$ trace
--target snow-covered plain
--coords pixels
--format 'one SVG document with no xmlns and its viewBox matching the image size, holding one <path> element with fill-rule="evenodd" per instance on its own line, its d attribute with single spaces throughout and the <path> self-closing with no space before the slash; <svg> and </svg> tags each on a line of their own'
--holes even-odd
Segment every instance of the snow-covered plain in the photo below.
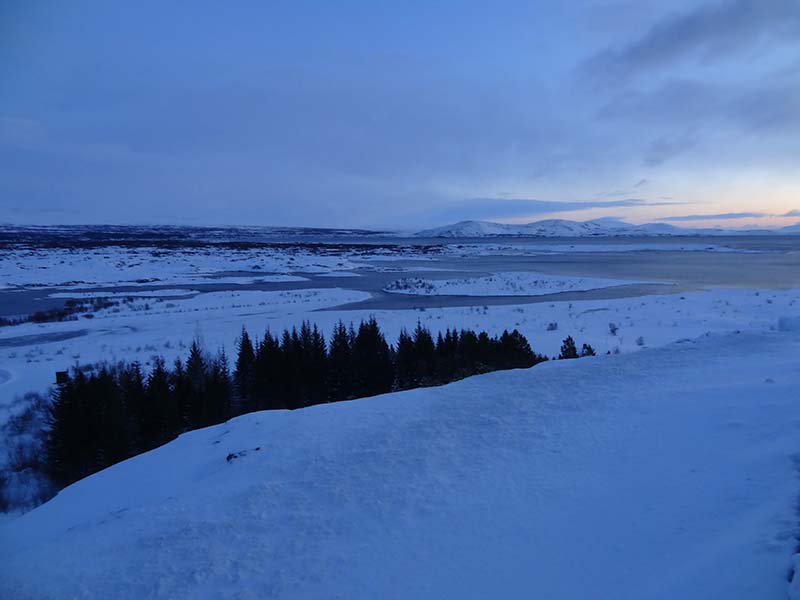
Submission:
<svg viewBox="0 0 800 600">
<path fill-rule="evenodd" d="M 0 329 L 0 367 L 14 373 L 14 379 L 0 384 L 0 411 L 16 397 L 30 391 L 44 392 L 54 379 L 54 372 L 78 364 L 89 364 L 104 360 L 138 360 L 147 367 L 154 355 L 163 355 L 168 361 L 185 357 L 190 341 L 198 335 L 209 350 L 223 349 L 233 357 L 236 339 L 243 326 L 259 337 L 269 327 L 273 332 L 300 324 L 305 318 L 316 322 L 327 335 L 339 319 L 352 323 L 375 315 L 389 339 L 394 341 L 402 328 L 413 329 L 420 321 L 435 333 L 448 328 L 470 328 L 496 334 L 515 327 L 527 336 L 535 351 L 551 356 L 557 355 L 562 341 L 568 334 L 602 353 L 635 351 L 713 332 L 774 330 L 780 317 L 800 313 L 800 290 L 751 291 L 747 290 L 719 290 L 608 300 L 589 300 L 502 306 L 482 306 L 478 297 L 475 306 L 409 310 L 320 310 L 369 298 L 366 292 L 333 288 L 273 292 L 261 291 L 228 291 L 205 293 L 185 298 L 144 298 L 94 313 L 94 318 L 52 323 L 29 323 Z"/>
<path fill-rule="evenodd" d="M 529 272 L 499 272 L 487 276 L 471 278 L 434 280 L 417 277 L 399 279 L 384 287 L 385 292 L 418 295 L 466 295 L 470 296 L 517 295 L 545 295 L 568 291 L 580 291 L 641 283 L 636 281 L 599 278 L 591 278 L 551 275 Z"/>
<path fill-rule="evenodd" d="M 190 433 L 163 447 L 110 468 L 62 491 L 55 499 L 0 529 L 0 596 L 11 598 L 454 598 L 785 599 L 797 522 L 800 338 L 794 333 L 714 335 L 633 354 L 545 364 L 529 370 L 495 373 L 444 386 L 290 412 L 254 413 L 215 427 Z"/>
<path fill-rule="evenodd" d="M 39 248 L 0 253 L 0 286 L 7 288 L 29 286 L 91 287 L 117 285 L 145 285 L 161 282 L 179 285 L 188 285 L 208 280 L 208 276 L 215 276 L 214 282 L 221 282 L 218 273 L 241 271 L 252 273 L 248 278 L 231 278 L 247 282 L 257 279 L 272 281 L 295 281 L 303 279 L 289 273 L 328 273 L 353 269 L 360 265 L 359 253 L 352 251 L 322 253 L 300 248 L 291 250 L 271 247 L 238 249 L 213 247 L 163 249 L 155 247 L 103 247 L 99 248 Z M 405 255 L 404 249 L 400 249 L 386 258 L 396 259 Z M 378 248 L 373 251 L 374 256 L 382 256 L 384 249 Z M 253 271 L 263 271 L 264 275 L 252 275 Z"/>
<path fill-rule="evenodd" d="M 0 366 L 16 375 L 13 380 L 0 385 L 0 408 L 27 391 L 45 392 L 56 370 L 103 360 L 138 360 L 147 365 L 155 354 L 162 354 L 169 360 L 184 356 L 190 340 L 198 334 L 211 351 L 222 348 L 232 357 L 242 325 L 258 336 L 268 327 L 274 331 L 299 324 L 304 319 L 314 320 L 328 333 L 339 318 L 349 323 L 376 316 L 390 339 L 395 339 L 401 328 L 413 329 L 419 320 L 435 333 L 449 327 L 483 329 L 496 335 L 506 328 L 516 328 L 526 335 L 536 351 L 552 356 L 557 354 L 562 340 L 568 335 L 593 345 L 600 352 L 630 351 L 709 333 L 737 330 L 770 331 L 782 316 L 800 313 L 800 289 L 751 291 L 722 289 L 611 300 L 588 300 L 502 306 L 483 306 L 476 295 L 474 306 L 407 310 L 326 310 L 337 306 L 370 298 L 367 292 L 337 288 L 276 291 L 234 290 L 203 293 L 181 298 L 144 297 L 94 313 L 92 319 L 51 323 L 28 323 L 0 329 Z M 502 294 L 497 279 L 483 290 L 490 294 Z M 549 276 L 544 281 L 587 279 Z M 618 329 L 612 336 L 611 323 Z M 80 296 L 77 292 L 60 292 Z"/>
</svg>

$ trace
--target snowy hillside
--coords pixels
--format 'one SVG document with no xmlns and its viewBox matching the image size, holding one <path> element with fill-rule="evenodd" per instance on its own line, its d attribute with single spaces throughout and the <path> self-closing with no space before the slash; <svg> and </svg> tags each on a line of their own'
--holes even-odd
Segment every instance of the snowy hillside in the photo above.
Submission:
<svg viewBox="0 0 800 600">
<path fill-rule="evenodd" d="M 464 221 L 450 225 L 421 231 L 415 234 L 420 237 L 433 237 L 456 238 L 513 236 L 550 237 L 630 236 L 679 235 L 707 235 L 762 234 L 772 233 L 767 230 L 749 230 L 682 228 L 664 223 L 651 223 L 635 225 L 613 218 L 602 218 L 583 222 L 558 219 L 543 220 L 525 224 L 505 224 L 483 221 Z M 798 230 L 790 228 L 781 229 L 781 233 L 791 233 Z"/>
<path fill-rule="evenodd" d="M 452 225 L 421 231 L 416 234 L 421 237 L 476 237 L 499 236 L 532 236 L 555 237 L 572 237 L 596 235 L 607 235 L 609 231 L 609 226 L 601 222 L 578 222 L 563 220 L 547 220 L 526 224 L 505 224 L 482 221 L 463 221 Z"/>
<path fill-rule="evenodd" d="M 800 369 L 800 335 L 790 332 L 712 336 L 633 354 L 549 363 L 526 370 L 495 373 L 444 386 L 289 412 L 254 413 L 222 425 L 190 433 L 161 448 L 119 464 L 63 490 L 56 498 L 0 529 L 0 597 L 7 598 L 591 598 L 776 598 L 785 598 L 798 518 L 796 512 Z"/>
</svg>

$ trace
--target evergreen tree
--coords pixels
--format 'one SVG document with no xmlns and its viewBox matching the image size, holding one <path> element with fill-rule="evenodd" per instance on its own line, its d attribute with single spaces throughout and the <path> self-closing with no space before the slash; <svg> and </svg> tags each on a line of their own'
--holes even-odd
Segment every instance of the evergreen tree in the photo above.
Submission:
<svg viewBox="0 0 800 600">
<path fill-rule="evenodd" d="M 208 367 L 205 384 L 203 390 L 203 425 L 211 425 L 221 423 L 228 419 L 231 415 L 231 404 L 233 388 L 230 376 L 226 353 L 222 349 Z"/>
<path fill-rule="evenodd" d="M 94 455 L 93 448 L 84 442 L 91 437 L 89 408 L 86 403 L 88 383 L 86 375 L 78 369 L 72 377 L 58 386 L 53 395 L 49 410 L 48 419 L 49 429 L 45 445 L 45 450 L 49 476 L 56 485 L 63 487 L 91 473 L 94 466 Z"/>
<path fill-rule="evenodd" d="M 205 404 L 204 393 L 207 371 L 206 360 L 201 349 L 199 341 L 195 339 L 190 347 L 189 355 L 186 361 L 185 374 L 187 384 L 186 415 L 187 426 L 191 429 L 205 426 Z"/>
<path fill-rule="evenodd" d="M 363 397 L 381 394 L 390 391 L 394 380 L 394 367 L 389 346 L 378 325 L 377 321 L 372 316 L 368 321 L 360 323 L 353 345 L 353 359 L 355 375 L 357 386 L 357 397 Z"/>
<path fill-rule="evenodd" d="M 328 380 L 328 357 L 327 344 L 323 334 L 318 328 L 315 323 L 312 328 L 309 347 L 308 348 L 309 358 L 307 359 L 309 372 L 308 375 L 311 382 L 310 399 L 310 404 L 318 404 L 327 401 L 327 393 L 326 384 Z"/>
<path fill-rule="evenodd" d="M 162 357 L 155 358 L 153 369 L 147 378 L 144 396 L 145 407 L 142 413 L 146 414 L 142 427 L 142 438 L 148 441 L 148 447 L 152 448 L 174 438 L 180 432 L 180 414 L 178 408 L 176 394 L 170 386 L 170 374 Z"/>
<path fill-rule="evenodd" d="M 297 329 L 293 328 L 291 332 L 284 330 L 281 340 L 281 368 L 278 374 L 278 391 L 285 407 L 291 409 L 296 409 L 303 406 L 301 384 L 302 374 L 300 370 L 302 360 L 300 339 Z"/>
<path fill-rule="evenodd" d="M 106 367 L 101 367 L 100 371 L 89 379 L 89 401 L 92 420 L 92 435 L 86 443 L 93 446 L 95 454 L 95 463 L 93 472 L 105 468 L 133 455 L 134 449 L 130 435 L 132 415 L 127 411 L 116 373 Z"/>
<path fill-rule="evenodd" d="M 256 357 L 254 347 L 244 326 L 238 344 L 238 350 L 233 379 L 235 398 L 235 413 L 240 414 L 253 411 L 257 409 L 255 394 L 255 367 Z"/>
<path fill-rule="evenodd" d="M 416 353 L 414 341 L 405 329 L 401 329 L 396 347 L 396 357 L 395 362 L 396 378 L 395 385 L 397 389 L 402 390 L 414 388 L 416 380 Z"/>
<path fill-rule="evenodd" d="M 263 339 L 256 349 L 255 366 L 255 389 L 256 405 L 258 410 L 285 408 L 285 403 L 283 395 L 282 382 L 283 359 L 280 341 L 267 330 Z"/>
<path fill-rule="evenodd" d="M 541 357 L 537 357 L 533 352 L 527 340 L 519 331 L 515 329 L 511 333 L 504 331 L 499 340 L 499 351 L 501 358 L 502 368 L 528 368 L 541 361 Z"/>
<path fill-rule="evenodd" d="M 180 433 L 189 429 L 191 425 L 192 398 L 193 394 L 192 386 L 183 364 L 180 359 L 176 359 L 170 377 L 170 385 L 174 399 L 173 402 L 175 407 L 177 420 L 175 424 L 176 433 Z"/>
<path fill-rule="evenodd" d="M 596 352 L 595 351 L 592 347 L 591 345 L 584 343 L 582 347 L 582 350 L 580 355 L 581 357 L 596 356 Z"/>
<path fill-rule="evenodd" d="M 145 383 L 140 364 L 136 362 L 119 365 L 111 375 L 118 383 L 124 410 L 129 417 L 129 421 L 126 424 L 131 442 L 140 452 L 151 448 L 150 433 L 146 431 L 147 427 L 147 421 L 154 417 L 147 412 L 150 407 L 145 403 Z"/>
<path fill-rule="evenodd" d="M 352 351 L 354 334 L 345 327 L 343 322 L 339 320 L 332 333 L 326 371 L 327 375 L 327 398 L 329 402 L 350 399 L 354 397 L 355 389 L 353 374 Z"/>
<path fill-rule="evenodd" d="M 436 363 L 436 347 L 430 331 L 426 328 L 419 321 L 414 331 L 413 336 L 415 360 L 414 365 L 414 386 L 420 386 L 432 385 L 435 383 Z"/>
<path fill-rule="evenodd" d="M 482 372 L 486 372 L 496 368 L 495 363 L 493 347 L 494 346 L 493 341 L 485 331 L 481 331 L 477 337 L 477 358 L 479 367 Z"/>
<path fill-rule="evenodd" d="M 325 388 L 327 351 L 325 340 L 316 325 L 312 326 L 308 321 L 303 321 L 299 332 L 296 353 L 293 358 L 299 362 L 296 366 L 297 385 L 299 397 L 299 406 L 307 406 L 323 402 L 326 396 Z"/>
<path fill-rule="evenodd" d="M 439 383 L 446 383 L 463 376 L 465 368 L 463 356 L 461 356 L 459 335 L 457 331 L 448 328 L 443 337 L 440 333 L 437 339 L 436 350 L 436 363 L 437 378 Z"/>
<path fill-rule="evenodd" d="M 568 336 L 563 342 L 561 348 L 559 359 L 574 359 L 579 357 L 575 343 L 572 337 Z"/>
</svg>

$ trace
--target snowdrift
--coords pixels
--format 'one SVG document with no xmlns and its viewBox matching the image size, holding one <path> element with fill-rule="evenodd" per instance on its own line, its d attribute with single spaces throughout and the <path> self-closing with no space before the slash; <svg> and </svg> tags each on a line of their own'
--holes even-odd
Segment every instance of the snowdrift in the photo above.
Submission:
<svg viewBox="0 0 800 600">
<path fill-rule="evenodd" d="M 186 435 L 163 447 L 110 468 L 64 490 L 52 501 L 0 528 L 0 597 L 9 598 L 620 598 L 785 598 L 796 529 L 798 428 L 800 424 L 800 337 L 793 333 L 713 336 L 634 354 L 550 363 L 525 370 L 494 373 L 449 385 L 291 412 L 256 413 Z"/>
</svg>

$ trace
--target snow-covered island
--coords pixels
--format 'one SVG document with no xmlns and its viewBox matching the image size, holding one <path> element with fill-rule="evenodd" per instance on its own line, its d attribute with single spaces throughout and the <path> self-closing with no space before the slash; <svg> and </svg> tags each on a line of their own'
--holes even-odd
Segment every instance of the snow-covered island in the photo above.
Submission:
<svg viewBox="0 0 800 600">
<path fill-rule="evenodd" d="M 544 295 L 572 291 L 584 291 L 626 285 L 634 285 L 642 282 L 623 280 L 546 275 L 542 273 L 522 272 L 500 272 L 483 277 L 437 280 L 418 277 L 399 279 L 385 286 L 384 291 L 391 293 L 419 295 L 452 295 L 485 296 L 501 295 L 522 296 Z"/>
</svg>

